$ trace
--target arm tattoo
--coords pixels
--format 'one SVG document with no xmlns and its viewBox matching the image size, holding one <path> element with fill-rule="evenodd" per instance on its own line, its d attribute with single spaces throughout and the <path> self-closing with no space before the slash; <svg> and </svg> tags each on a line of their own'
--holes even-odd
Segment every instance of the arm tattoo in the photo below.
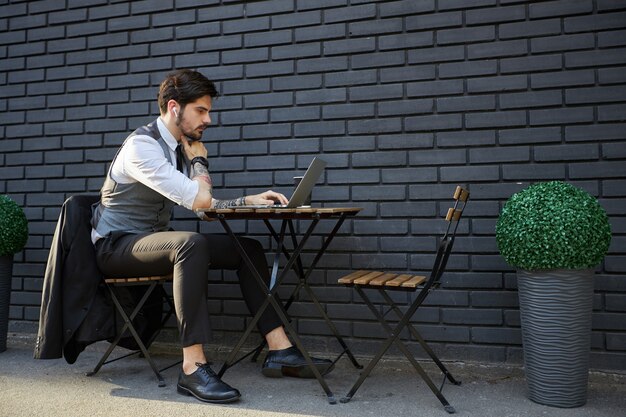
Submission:
<svg viewBox="0 0 626 417">
<path fill-rule="evenodd" d="M 243 197 L 235 198 L 237 199 L 223 200 L 213 199 L 213 203 L 212 208 L 217 209 L 222 209 L 230 207 L 239 206 L 245 205 L 245 196 L 241 196 Z"/>
</svg>

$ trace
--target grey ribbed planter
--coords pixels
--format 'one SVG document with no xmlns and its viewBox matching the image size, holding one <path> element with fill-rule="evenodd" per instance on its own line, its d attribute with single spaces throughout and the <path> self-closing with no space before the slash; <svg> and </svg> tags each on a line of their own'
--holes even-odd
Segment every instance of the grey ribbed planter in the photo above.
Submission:
<svg viewBox="0 0 626 417">
<path fill-rule="evenodd" d="M 585 405 L 587 398 L 587 394 L 593 296 L 593 270 L 550 270 L 530 271 L 518 270 L 517 274 L 523 342 L 524 360 L 529 400 L 542 404 L 557 407 L 569 408 Z"/>
<path fill-rule="evenodd" d="M 0 256 L 0 352 L 4 352 L 7 348 L 8 320 L 10 300 L 11 291 L 13 258 L 13 254 L 9 256 Z"/>
</svg>

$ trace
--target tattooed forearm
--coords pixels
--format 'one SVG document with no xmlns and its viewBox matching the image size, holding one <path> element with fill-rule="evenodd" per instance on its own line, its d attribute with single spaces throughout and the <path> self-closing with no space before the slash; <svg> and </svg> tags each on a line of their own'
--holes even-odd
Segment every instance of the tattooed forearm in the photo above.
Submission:
<svg viewBox="0 0 626 417">
<path fill-rule="evenodd" d="M 241 196 L 243 197 L 235 198 L 237 199 L 223 200 L 213 199 L 213 204 L 212 208 L 218 209 L 222 209 L 235 206 L 240 206 L 245 205 L 245 196 Z"/>
</svg>

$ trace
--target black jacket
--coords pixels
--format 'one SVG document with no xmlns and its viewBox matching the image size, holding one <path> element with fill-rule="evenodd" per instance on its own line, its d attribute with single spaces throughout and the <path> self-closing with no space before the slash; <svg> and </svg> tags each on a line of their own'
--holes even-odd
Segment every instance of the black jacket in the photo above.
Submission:
<svg viewBox="0 0 626 417">
<path fill-rule="evenodd" d="M 104 283 L 102 274 L 97 267 L 95 249 L 91 240 L 91 229 L 92 205 L 99 201 L 99 196 L 89 195 L 76 195 L 67 199 L 62 207 L 51 246 L 44 278 L 39 326 L 34 355 L 35 359 L 53 359 L 64 357 L 69 364 L 74 363 L 86 346 L 97 341 L 113 339 L 124 323 L 121 316 L 116 312 L 110 295 Z M 144 344 L 148 347 L 160 330 L 163 311 L 162 296 L 168 296 L 162 291 L 153 291 L 133 321 L 133 325 Z M 115 288 L 117 297 L 127 314 L 133 310 L 145 292 L 145 286 L 133 286 Z M 119 346 L 134 350 L 138 349 L 138 345 L 128 331 L 119 342 Z"/>
<path fill-rule="evenodd" d="M 63 204 L 51 246 L 44 278 L 39 326 L 34 356 L 38 359 L 52 359 L 64 357 L 68 363 L 74 363 L 79 354 L 87 345 L 96 341 L 112 338 L 115 334 L 115 316 L 112 304 L 109 301 L 102 283 L 102 275 L 97 267 L 95 259 L 95 250 L 91 241 L 91 205 L 99 200 L 99 196 L 85 195 L 78 195 L 68 198 Z"/>
</svg>

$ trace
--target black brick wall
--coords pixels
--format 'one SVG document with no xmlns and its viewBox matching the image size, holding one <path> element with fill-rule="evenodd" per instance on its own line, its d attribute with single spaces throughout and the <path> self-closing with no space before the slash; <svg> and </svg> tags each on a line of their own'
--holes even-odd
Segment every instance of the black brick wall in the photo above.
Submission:
<svg viewBox="0 0 626 417">
<path fill-rule="evenodd" d="M 515 362 L 522 358 L 515 275 L 498 254 L 493 231 L 500 207 L 511 194 L 538 180 L 565 179 L 597 196 L 609 214 L 614 236 L 609 252 L 595 279 L 592 367 L 626 370 L 626 0 L 591 0 L 530 2 L 514 0 L 426 0 L 412 1 L 322 0 L 221 1 L 171 0 L 125 1 L 99 0 L 0 1 L 0 190 L 24 205 L 31 227 L 27 248 L 16 256 L 10 314 L 13 326 L 36 328 L 43 272 L 60 205 L 71 194 L 99 191 L 109 161 L 127 133 L 157 116 L 156 89 L 164 74 L 175 68 L 193 67 L 215 80 L 223 96 L 214 104 L 214 127 L 205 134 L 218 196 L 231 197 L 272 188 L 289 193 L 292 175 L 300 174 L 315 154 L 330 161 L 325 176 L 313 196 L 317 204 L 362 205 L 363 213 L 345 225 L 311 280 L 330 315 L 359 352 L 370 353 L 381 333 L 353 292 L 335 285 L 336 278 L 355 268 L 374 268 L 421 272 L 430 265 L 448 198 L 456 184 L 466 184 L 473 195 L 441 290 L 433 293 L 415 320 L 444 358 Z M 214 328 L 221 332 L 242 330 L 246 316 L 234 273 L 215 271 L 209 275 Z M 335 347 L 305 296 L 293 311 L 300 333 Z M 177 228 L 220 232 L 219 224 L 198 224 L 190 214 L 177 209 Z M 254 235 L 269 247 L 262 225 L 237 223 L 235 230 Z M 396 294 L 397 301 L 408 303 L 407 294 Z M 311 245 L 320 245 L 321 237 L 315 235 Z"/>
</svg>

